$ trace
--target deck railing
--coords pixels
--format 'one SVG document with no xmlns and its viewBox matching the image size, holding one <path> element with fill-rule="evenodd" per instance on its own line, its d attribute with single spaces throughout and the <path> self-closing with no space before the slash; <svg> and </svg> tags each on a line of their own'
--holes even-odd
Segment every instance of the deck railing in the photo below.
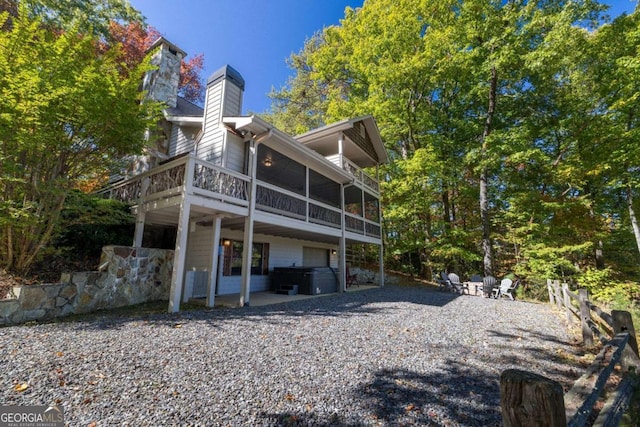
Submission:
<svg viewBox="0 0 640 427">
<path fill-rule="evenodd" d="M 377 238 L 381 237 L 381 229 L 380 225 L 374 222 L 356 215 L 345 213 L 345 229 L 348 231 L 368 236 Z"/>
<path fill-rule="evenodd" d="M 106 197 L 129 203 L 136 203 L 160 198 L 182 191 L 185 187 L 201 196 L 222 199 L 226 201 L 244 206 L 248 205 L 248 191 L 249 177 L 191 156 L 184 156 L 129 179 L 112 185 L 98 192 Z M 189 170 L 194 171 L 189 174 Z"/>
<path fill-rule="evenodd" d="M 248 206 L 249 188 L 250 177 L 191 156 L 184 156 L 127 180 L 115 184 L 98 192 L 107 197 L 134 204 L 176 195 L 183 191 L 203 197 L 213 198 L 241 206 Z M 381 238 L 381 227 L 378 222 L 342 211 L 335 207 L 262 181 L 257 181 L 255 197 L 256 209 L 303 221 L 340 229 L 343 220 L 347 231 L 370 237 Z"/>
<path fill-rule="evenodd" d="M 195 163 L 194 168 L 192 185 L 195 193 L 207 196 L 213 194 L 217 197 L 233 203 L 244 205 L 248 205 L 248 190 L 250 177 L 213 164 L 197 158 L 192 158 Z"/>
<path fill-rule="evenodd" d="M 377 180 L 369 175 L 361 168 L 351 161 L 343 157 L 340 160 L 340 155 L 327 156 L 328 160 L 337 165 L 355 177 L 357 182 L 361 184 L 365 187 L 371 191 L 376 195 L 380 194 L 379 184 Z"/>
<path fill-rule="evenodd" d="M 340 209 L 336 208 L 264 182 L 259 182 L 256 189 L 256 209 L 278 214 L 292 218 L 306 221 L 335 228 L 340 228 L 341 224 L 341 213 Z"/>
</svg>

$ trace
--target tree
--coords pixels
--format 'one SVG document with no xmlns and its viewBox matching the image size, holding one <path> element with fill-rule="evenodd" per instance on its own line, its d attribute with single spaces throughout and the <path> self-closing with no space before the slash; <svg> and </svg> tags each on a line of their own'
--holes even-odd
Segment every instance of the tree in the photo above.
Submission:
<svg viewBox="0 0 640 427">
<path fill-rule="evenodd" d="M 127 70 L 134 69 L 143 61 L 148 50 L 155 41 L 161 36 L 160 32 L 153 27 L 143 25 L 139 22 L 131 22 L 126 25 L 112 20 L 109 26 L 109 36 L 103 44 L 105 50 L 117 45 L 121 46 L 120 51 L 120 62 L 125 65 L 122 70 L 124 74 L 128 74 Z M 200 75 L 204 67 L 204 54 L 198 54 L 188 60 L 183 59 L 181 65 L 179 87 L 179 94 L 189 101 L 200 103 L 204 101 L 205 87 Z"/>
<path fill-rule="evenodd" d="M 125 78 L 120 74 L 117 47 L 98 55 L 97 39 L 89 34 L 82 37 L 80 27 L 61 32 L 48 31 L 40 19 L 30 19 L 22 7 L 10 30 L 0 32 L 0 259 L 2 267 L 22 273 L 27 272 L 41 250 L 51 240 L 68 192 L 84 180 L 97 175 L 106 175 L 115 160 L 125 155 L 140 152 L 145 144 L 144 133 L 158 117 L 156 103 L 140 103 L 139 82 L 148 65 L 142 63 Z M 0 23 L 8 19 L 5 12 Z"/>
<path fill-rule="evenodd" d="M 73 29 L 82 33 L 90 32 L 94 35 L 100 37 L 109 37 L 109 22 L 114 21 L 129 23 L 135 22 L 142 23 L 143 18 L 139 11 L 132 7 L 128 0 L 67 0 L 63 1 L 55 0 L 0 0 L 0 12 L 8 11 L 12 17 L 18 16 L 18 5 L 22 5 L 27 13 L 30 19 L 39 18 L 49 29 L 64 30 Z"/>
<path fill-rule="evenodd" d="M 640 45 L 640 10 L 637 9 L 633 14 L 621 16 L 610 24 L 604 26 L 597 31 L 592 39 L 594 62 L 593 80 L 597 82 L 594 86 L 605 121 L 600 129 L 607 133 L 600 133 L 601 139 L 597 151 L 608 170 L 609 183 L 625 202 L 630 227 L 635 239 L 637 248 L 640 254 L 640 226 L 638 222 L 636 196 L 640 187 L 640 62 L 638 56 Z"/>
<path fill-rule="evenodd" d="M 459 259 L 466 262 L 475 258 L 462 256 L 474 240 L 484 261 L 478 266 L 487 274 L 513 267 L 514 258 L 525 265 L 548 248 L 570 266 L 577 265 L 603 233 L 598 194 L 603 194 L 602 180 L 592 176 L 596 159 L 591 150 L 595 133 L 589 124 L 598 111 L 576 81 L 581 67 L 590 70 L 585 61 L 589 26 L 595 25 L 604 7 L 593 1 L 546 0 L 541 2 L 468 0 L 460 1 L 411 0 L 370 0 L 357 10 L 347 9 L 341 25 L 327 28 L 293 58 L 296 74 L 287 87 L 276 94 L 281 106 L 297 111 L 288 118 L 305 117 L 297 106 L 304 106 L 309 91 L 299 88 L 322 88 L 312 92 L 313 116 L 327 122 L 367 113 L 375 115 L 394 162 L 386 171 L 390 179 L 384 191 L 391 196 L 391 220 L 386 225 L 391 238 L 386 246 L 391 254 L 406 251 L 408 230 L 426 230 L 440 244 L 417 243 L 409 250 L 430 255 L 430 262 L 441 266 L 450 263 L 449 255 L 460 249 Z M 421 194 L 426 203 L 417 205 L 415 197 L 404 197 L 406 180 L 408 170 L 421 170 L 430 176 Z M 418 157 L 429 164 L 417 168 L 412 158 L 425 149 L 431 155 Z M 545 237 L 544 232 L 557 238 L 574 234 L 564 245 Z M 500 248 L 502 260 L 493 259 L 494 243 Z M 434 218 L 441 218 L 442 227 L 434 227 Z M 402 214 L 416 211 L 424 208 L 423 215 Z"/>
</svg>

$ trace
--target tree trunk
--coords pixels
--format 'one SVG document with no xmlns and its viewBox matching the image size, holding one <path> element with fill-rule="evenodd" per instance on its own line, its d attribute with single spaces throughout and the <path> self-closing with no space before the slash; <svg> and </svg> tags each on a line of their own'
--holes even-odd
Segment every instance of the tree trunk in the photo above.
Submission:
<svg viewBox="0 0 640 427">
<path fill-rule="evenodd" d="M 444 184 L 442 192 L 443 214 L 443 218 L 445 230 L 447 234 L 451 229 L 451 214 L 450 210 L 449 191 L 448 185 Z"/>
<path fill-rule="evenodd" d="M 627 202 L 630 218 L 631 223 L 637 246 L 639 253 L 640 251 L 640 229 L 633 205 L 633 189 L 629 183 L 627 186 Z"/>
<path fill-rule="evenodd" d="M 595 258 L 596 268 L 600 270 L 604 269 L 605 267 L 604 257 L 603 252 L 603 244 L 602 240 L 598 240 L 597 245 L 595 251 Z"/>
<path fill-rule="evenodd" d="M 488 171 L 485 164 L 488 147 L 487 139 L 491 132 L 493 119 L 496 107 L 497 79 L 497 70 L 493 66 L 491 73 L 488 110 L 481 141 L 481 156 L 482 168 L 480 173 L 479 196 L 482 234 L 483 266 L 485 276 L 493 275 L 493 256 L 491 240 L 488 194 Z"/>
</svg>

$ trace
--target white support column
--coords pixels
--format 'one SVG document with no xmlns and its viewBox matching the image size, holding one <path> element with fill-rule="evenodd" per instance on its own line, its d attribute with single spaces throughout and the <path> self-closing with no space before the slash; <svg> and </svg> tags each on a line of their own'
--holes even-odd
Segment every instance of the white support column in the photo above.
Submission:
<svg viewBox="0 0 640 427">
<path fill-rule="evenodd" d="M 343 150 L 343 146 L 344 142 L 343 137 L 344 139 L 344 135 L 341 131 L 340 133 L 340 137 L 338 139 L 338 157 L 340 160 L 340 166 L 343 170 L 344 168 L 343 155 L 344 155 Z"/>
<path fill-rule="evenodd" d="M 382 243 L 379 246 L 379 274 L 380 278 L 379 279 L 379 283 L 380 287 L 384 287 L 385 280 L 384 271 L 384 247 Z"/>
<path fill-rule="evenodd" d="M 339 283 L 338 292 L 346 292 L 346 240 L 343 231 L 343 233 L 339 240 L 338 257 L 340 275 L 339 278 Z"/>
<path fill-rule="evenodd" d="M 168 311 L 174 313 L 180 311 L 180 303 L 184 281 L 187 244 L 188 240 L 191 204 L 188 198 L 183 197 L 183 200 L 180 206 L 180 210 L 178 226 L 171 281 L 169 308 Z"/>
<path fill-rule="evenodd" d="M 253 236 L 253 218 L 247 217 L 244 224 L 243 257 L 241 271 L 241 292 L 239 306 L 250 305 L 250 287 L 251 265 L 252 256 Z"/>
<path fill-rule="evenodd" d="M 250 284 L 253 238 L 254 218 L 255 208 L 256 180 L 257 158 L 257 145 L 256 141 L 252 139 L 250 143 L 249 153 L 250 157 L 249 164 L 249 174 L 251 177 L 250 187 L 248 196 L 249 198 L 248 215 L 245 219 L 244 224 L 243 254 L 241 272 L 241 291 L 239 304 L 241 307 L 250 303 Z"/>
<path fill-rule="evenodd" d="M 385 278 L 384 273 L 384 247 L 383 238 L 384 234 L 383 232 L 382 209 L 379 195 L 377 199 L 378 211 L 378 221 L 380 228 L 380 236 L 381 242 L 379 246 L 379 267 L 380 283 L 380 287 L 384 287 Z M 376 165 L 376 178 L 379 186 L 380 181 L 379 165 Z"/>
<path fill-rule="evenodd" d="M 220 241 L 221 217 L 216 215 L 213 219 L 213 224 L 212 249 L 209 267 L 210 275 L 209 275 L 207 292 L 206 305 L 208 307 L 214 307 L 215 301 L 215 291 L 218 274 L 218 267 L 219 263 L 218 260 L 220 253 Z"/>
<path fill-rule="evenodd" d="M 339 269 L 340 273 L 339 280 L 339 292 L 346 292 L 346 247 L 345 214 L 345 197 L 344 184 L 341 184 L 341 235 L 339 240 L 338 257 Z M 339 140 L 342 141 L 342 136 Z M 340 144 L 341 147 L 341 141 Z"/>
<path fill-rule="evenodd" d="M 143 206 L 139 205 L 138 208 L 138 212 L 136 217 L 135 230 L 133 244 L 134 247 L 138 248 L 142 247 L 144 231 L 144 227 L 146 215 L 146 213 L 143 209 Z"/>
<path fill-rule="evenodd" d="M 146 215 L 146 211 L 144 209 L 144 198 L 147 193 L 149 185 L 149 178 L 147 177 L 142 180 L 141 185 L 141 190 L 140 197 L 138 203 L 138 210 L 136 218 L 133 246 L 139 248 L 137 247 L 142 247 L 144 231 L 144 227 Z"/>
</svg>

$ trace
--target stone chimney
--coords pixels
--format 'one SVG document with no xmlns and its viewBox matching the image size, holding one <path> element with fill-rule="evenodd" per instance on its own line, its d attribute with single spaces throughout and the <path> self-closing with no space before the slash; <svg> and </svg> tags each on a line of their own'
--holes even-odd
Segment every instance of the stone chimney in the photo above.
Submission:
<svg viewBox="0 0 640 427">
<path fill-rule="evenodd" d="M 147 52 L 154 52 L 150 62 L 157 68 L 148 72 L 145 76 L 143 82 L 143 88 L 147 93 L 147 97 L 154 100 L 166 103 L 168 107 L 176 107 L 177 101 L 181 61 L 186 56 L 185 52 L 161 36 L 152 45 Z"/>
<path fill-rule="evenodd" d="M 204 112 L 203 135 L 197 147 L 196 155 L 200 158 L 227 167 L 224 154 L 225 152 L 227 132 L 222 123 L 222 117 L 241 116 L 243 93 L 245 86 L 245 82 L 240 73 L 229 65 L 226 65 L 211 75 L 207 81 Z"/>
</svg>

